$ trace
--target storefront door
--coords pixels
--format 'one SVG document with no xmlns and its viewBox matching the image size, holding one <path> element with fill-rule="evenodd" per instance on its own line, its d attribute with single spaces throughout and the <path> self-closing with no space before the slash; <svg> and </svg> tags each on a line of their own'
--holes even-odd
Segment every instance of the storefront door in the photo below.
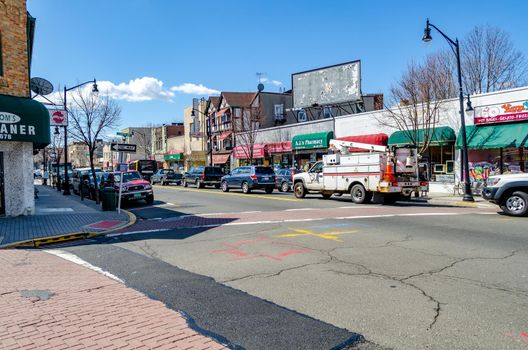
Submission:
<svg viewBox="0 0 528 350">
<path fill-rule="evenodd" d="M 4 153 L 0 152 L 0 216 L 6 215 L 5 214 L 5 201 L 4 182 L 4 169 L 3 158 L 3 154 Z"/>
</svg>

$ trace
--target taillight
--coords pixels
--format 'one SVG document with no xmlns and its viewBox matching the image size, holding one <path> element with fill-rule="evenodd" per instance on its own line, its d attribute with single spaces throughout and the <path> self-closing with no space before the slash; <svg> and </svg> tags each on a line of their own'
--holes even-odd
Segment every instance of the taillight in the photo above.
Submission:
<svg viewBox="0 0 528 350">
<path fill-rule="evenodd" d="M 257 176 L 255 175 L 250 175 L 250 178 L 254 180 L 258 179 L 257 178 Z"/>
<path fill-rule="evenodd" d="M 201 179 L 205 181 L 205 177 L 206 179 L 205 174 L 202 174 L 201 178 L 203 178 Z"/>
<path fill-rule="evenodd" d="M 273 181 L 276 182 L 277 180 L 277 176 L 274 175 L 273 177 Z"/>
<path fill-rule="evenodd" d="M 426 181 L 422 181 L 420 184 L 422 187 L 427 186 L 427 182 Z"/>
</svg>

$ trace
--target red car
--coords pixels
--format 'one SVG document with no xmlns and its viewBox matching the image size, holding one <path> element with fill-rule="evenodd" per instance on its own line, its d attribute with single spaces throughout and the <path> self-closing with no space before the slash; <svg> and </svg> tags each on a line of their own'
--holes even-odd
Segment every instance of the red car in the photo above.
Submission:
<svg viewBox="0 0 528 350">
<path fill-rule="evenodd" d="M 128 171 L 123 173 L 123 178 L 121 194 L 121 199 L 123 200 L 132 201 L 145 200 L 147 204 L 152 204 L 154 201 L 154 197 L 152 187 L 150 183 L 142 178 L 139 172 L 135 171 Z M 119 186 L 121 179 L 120 180 L 121 173 L 116 172 L 113 173 L 114 177 L 115 185 L 117 191 L 119 191 Z"/>
</svg>

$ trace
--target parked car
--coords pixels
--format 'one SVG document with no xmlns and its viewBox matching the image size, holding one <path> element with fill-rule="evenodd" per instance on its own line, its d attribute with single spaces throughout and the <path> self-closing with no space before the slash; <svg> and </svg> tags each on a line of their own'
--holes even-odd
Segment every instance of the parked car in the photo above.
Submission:
<svg viewBox="0 0 528 350">
<path fill-rule="evenodd" d="M 81 180 L 85 175 L 89 175 L 93 183 L 93 179 L 90 167 L 85 167 L 83 168 L 77 168 L 72 171 L 71 179 L 70 180 L 72 185 L 72 189 L 74 194 L 79 194 L 80 192 L 80 186 Z M 94 168 L 97 177 L 97 174 L 102 172 L 102 168 Z"/>
<path fill-rule="evenodd" d="M 263 189 L 268 194 L 272 193 L 275 187 L 276 179 L 275 173 L 271 167 L 261 166 L 244 166 L 235 169 L 221 179 L 221 185 L 222 191 L 227 192 L 232 188 L 241 188 L 244 193 L 249 193 L 254 189 Z"/>
<path fill-rule="evenodd" d="M 486 187 L 482 191 L 483 198 L 488 200 L 493 203 L 497 204 L 507 214 L 513 216 L 524 216 L 528 215 L 528 173 L 521 173 L 519 174 L 509 174 L 492 176 L 488 179 Z"/>
<path fill-rule="evenodd" d="M 189 185 L 196 185 L 197 188 L 202 188 L 206 186 L 213 186 L 217 188 L 220 188 L 221 179 L 224 174 L 221 167 L 213 166 L 200 166 L 191 168 L 189 172 L 184 174 L 182 182 L 183 186 L 186 187 Z"/>
<path fill-rule="evenodd" d="M 276 178 L 276 188 L 281 192 L 286 192 L 290 191 L 293 187 L 293 175 L 294 175 L 303 171 L 300 170 L 287 168 L 283 168 L 275 170 Z"/>
<path fill-rule="evenodd" d="M 177 173 L 172 169 L 159 169 L 157 172 L 152 175 L 150 181 L 152 185 L 156 185 L 154 184 L 159 183 L 164 186 L 164 185 L 173 184 L 180 185 L 182 181 L 183 176 L 179 173 Z"/>
<path fill-rule="evenodd" d="M 145 200 L 147 204 L 152 204 L 154 201 L 154 196 L 151 184 L 147 181 L 143 179 L 139 172 L 135 171 L 128 171 L 123 173 L 123 179 L 121 191 L 121 199 L 127 201 L 132 201 Z M 113 185 L 118 192 L 121 179 L 121 173 L 117 172 L 112 173 L 105 173 L 101 179 L 101 188 Z"/>
</svg>

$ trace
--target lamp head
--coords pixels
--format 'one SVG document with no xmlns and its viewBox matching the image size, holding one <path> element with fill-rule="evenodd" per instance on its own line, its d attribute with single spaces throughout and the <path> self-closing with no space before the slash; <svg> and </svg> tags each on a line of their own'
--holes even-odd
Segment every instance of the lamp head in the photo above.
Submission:
<svg viewBox="0 0 528 350">
<path fill-rule="evenodd" d="M 194 109 L 192 109 L 191 114 L 190 116 L 193 117 L 195 117 L 195 113 Z"/>
<path fill-rule="evenodd" d="M 95 79 L 94 78 L 93 88 L 92 86 L 92 91 L 93 93 L 97 93 L 99 92 L 97 84 Z"/>
<path fill-rule="evenodd" d="M 423 42 L 427 43 L 431 41 L 432 39 L 430 32 L 431 32 L 429 22 L 429 21 L 427 18 L 426 26 L 424 30 L 424 34 L 422 40 Z"/>
</svg>

